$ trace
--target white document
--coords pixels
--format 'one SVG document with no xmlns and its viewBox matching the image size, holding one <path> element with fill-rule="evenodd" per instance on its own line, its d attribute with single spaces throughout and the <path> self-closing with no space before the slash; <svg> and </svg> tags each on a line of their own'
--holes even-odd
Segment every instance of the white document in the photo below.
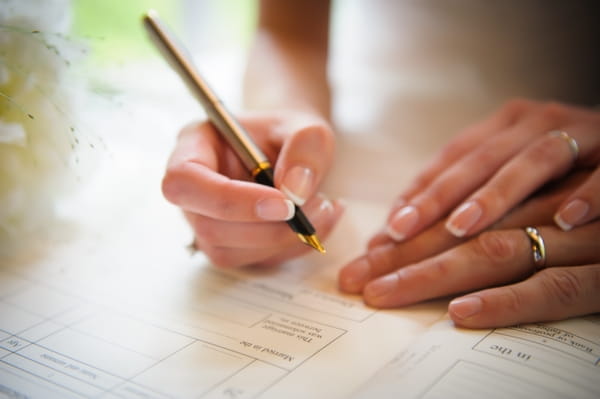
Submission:
<svg viewBox="0 0 600 399">
<path fill-rule="evenodd" d="M 551 323 L 530 324 L 487 331 L 469 331 L 455 328 L 450 321 L 439 322 L 400 354 L 361 389 L 356 398 L 439 398 L 443 397 L 480 398 L 600 398 L 600 315 L 586 317 Z"/>
<path fill-rule="evenodd" d="M 361 252 L 366 230 L 358 218 L 366 212 L 373 217 L 373 207 L 353 205 L 331 240 L 327 240 L 328 255 L 312 254 L 275 269 L 221 270 L 211 266 L 201 254 L 190 256 L 185 247 L 191 235 L 178 210 L 157 195 L 143 201 L 134 195 L 122 200 L 140 205 L 134 209 L 115 204 L 83 210 L 76 223 L 56 230 L 46 242 L 20 257 L 0 260 L 0 397 L 57 398 L 346 398 L 425 328 L 443 316 L 446 304 L 438 302 L 395 311 L 379 312 L 363 305 L 359 296 L 341 296 L 336 287 L 336 273 L 341 264 Z M 109 192 L 120 192 L 120 183 L 111 176 Z"/>
<path fill-rule="evenodd" d="M 341 398 L 527 397 L 563 397 L 594 398 L 600 396 L 600 317 L 590 316 L 561 322 L 482 331 L 457 330 L 445 316 L 446 302 L 438 301 L 393 311 L 376 311 L 364 306 L 359 297 L 340 295 L 335 284 L 338 266 L 362 249 L 354 244 L 362 240 L 361 219 L 374 208 L 356 203 L 349 206 L 350 211 L 328 244 L 329 256 L 313 254 L 275 269 L 221 270 L 210 266 L 200 254 L 192 257 L 183 248 L 188 236 L 175 212 L 155 213 L 153 219 L 162 229 L 149 229 L 136 218 L 121 224 L 121 232 L 89 234 L 59 251 L 52 251 L 39 258 L 31 255 L 2 264 L 0 271 L 0 396 L 39 398 Z M 124 241 L 125 237 L 137 237 L 138 243 Z M 149 212 L 142 206 L 139 216 Z"/>
<path fill-rule="evenodd" d="M 272 285 L 258 281 L 240 279 L 227 273 L 204 270 L 189 275 L 190 281 L 180 280 L 182 295 L 177 295 L 161 281 L 156 281 L 145 290 L 134 290 L 136 298 L 116 297 L 102 299 L 28 280 L 7 272 L 0 275 L 3 282 L 2 299 L 0 303 L 0 392 L 10 397 L 64 398 L 74 397 L 124 397 L 128 398 L 197 397 L 226 398 L 279 397 L 275 392 L 286 393 L 286 397 L 341 397 L 393 355 L 390 349 L 423 328 L 418 322 L 377 313 L 363 307 L 356 302 L 301 286 Z"/>
</svg>

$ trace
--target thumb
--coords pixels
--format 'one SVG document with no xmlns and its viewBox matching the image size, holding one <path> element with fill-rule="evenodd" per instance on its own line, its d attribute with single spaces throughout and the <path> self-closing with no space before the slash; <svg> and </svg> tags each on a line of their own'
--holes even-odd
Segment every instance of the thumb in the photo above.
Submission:
<svg viewBox="0 0 600 399">
<path fill-rule="evenodd" d="M 275 167 L 275 186 L 297 205 L 302 206 L 316 191 L 323 178 L 329 169 L 332 162 L 335 144 L 334 134 L 330 127 L 323 121 L 311 119 L 310 123 L 295 128 L 293 134 L 284 142 Z"/>
</svg>

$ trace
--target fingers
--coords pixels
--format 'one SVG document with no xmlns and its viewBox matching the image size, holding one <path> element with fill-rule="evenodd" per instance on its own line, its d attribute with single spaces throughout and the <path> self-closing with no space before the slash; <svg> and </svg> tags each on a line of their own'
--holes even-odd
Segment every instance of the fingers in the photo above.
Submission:
<svg viewBox="0 0 600 399">
<path fill-rule="evenodd" d="M 247 117 L 242 120 L 264 151 L 273 158 L 278 157 L 275 168 L 275 178 L 283 192 L 270 187 L 247 181 L 249 176 L 233 152 L 209 123 L 191 125 L 183 129 L 169 162 L 162 186 L 164 196 L 171 202 L 179 206 L 184 210 L 219 220 L 240 222 L 283 221 L 293 216 L 294 202 L 302 206 L 314 193 L 331 163 L 334 145 L 333 134 L 326 124 L 317 119 L 306 116 L 285 118 Z"/>
<path fill-rule="evenodd" d="M 164 195 L 169 201 L 187 211 L 204 215 L 220 220 L 254 222 L 261 221 L 282 221 L 290 219 L 294 213 L 293 203 L 284 196 L 280 191 L 270 187 L 250 182 L 235 180 L 214 172 L 206 166 L 193 161 L 187 161 L 169 168 L 163 180 L 162 189 Z"/>
<path fill-rule="evenodd" d="M 569 231 L 574 227 L 584 224 L 600 216 L 600 195 L 597 194 L 600 192 L 600 168 L 597 168 L 581 186 L 561 204 L 554 216 L 554 220 L 559 227 L 565 231 Z"/>
<path fill-rule="evenodd" d="M 489 135 L 506 129 L 513 124 L 526 112 L 536 104 L 531 100 L 517 99 L 507 103 L 498 111 L 494 113 L 482 121 L 467 128 L 442 149 L 425 170 L 419 174 L 412 185 L 400 195 L 400 200 L 392 211 L 396 211 L 409 200 L 424 190 L 440 174 L 456 161 L 466 155 L 483 142 Z"/>
<path fill-rule="evenodd" d="M 574 144 L 565 134 L 545 135 L 549 131 L 566 126 L 566 131 L 576 139 L 580 149 L 577 166 L 597 166 L 600 137 L 597 132 L 600 127 L 600 113 L 559 104 L 543 104 L 529 103 L 512 121 L 508 127 L 489 132 L 485 139 L 476 147 L 465 153 L 451 164 L 446 164 L 444 169 L 437 169 L 437 174 L 409 194 L 400 198 L 406 202 L 401 206 L 395 205 L 387 225 L 387 233 L 396 241 L 407 240 L 455 208 L 447 226 L 450 232 L 458 236 L 473 234 L 495 222 L 513 206 L 551 180 L 563 174 L 573 166 Z"/>
<path fill-rule="evenodd" d="M 455 162 L 471 152 L 480 145 L 492 134 L 508 129 L 518 119 L 535 105 L 533 101 L 519 99 L 508 102 L 499 111 L 494 113 L 482 121 L 467 128 L 442 149 L 433 159 L 427 167 L 416 177 L 411 185 L 398 196 L 390 211 L 387 223 L 391 222 L 392 218 L 401 218 L 401 209 L 407 207 L 412 199 L 423 192 L 432 182 Z M 390 226 L 383 231 L 369 246 L 386 241 L 385 236 L 394 237 L 397 242 L 407 238 L 399 233 L 400 229 Z"/>
<path fill-rule="evenodd" d="M 203 215 L 186 212 L 185 216 L 192 227 L 198 240 L 206 246 L 226 248 L 271 249 L 288 246 L 299 242 L 298 237 L 286 223 L 240 222 L 225 221 L 207 217 Z M 302 209 L 317 230 L 318 224 L 325 225 L 332 216 L 337 213 L 336 209 L 342 206 L 336 201 L 331 201 L 321 195 L 316 195 L 309 200 Z M 323 233 L 318 229 L 319 237 Z"/>
<path fill-rule="evenodd" d="M 486 232 L 467 242 L 435 256 L 399 269 L 368 283 L 363 290 L 364 299 L 369 304 L 376 307 L 391 307 L 405 305 L 429 299 L 508 283 L 519 280 L 531 274 L 533 270 L 532 254 L 529 239 L 521 229 Z M 546 263 L 548 267 L 556 266 L 590 264 L 600 261 L 597 246 L 597 237 L 600 232 L 600 222 L 585 225 L 567 233 L 553 227 L 543 227 L 539 229 L 545 241 L 547 257 Z"/>
<path fill-rule="evenodd" d="M 294 125 L 284 125 L 282 129 L 288 129 L 294 132 L 284 143 L 275 166 L 275 185 L 290 199 L 297 205 L 302 206 L 316 191 L 331 164 L 334 151 L 334 136 L 332 130 L 322 121 L 312 118 L 294 122 Z"/>
<path fill-rule="evenodd" d="M 463 240 L 452 236 L 446 231 L 441 221 L 409 241 L 400 243 L 389 241 L 370 248 L 366 254 L 354 260 L 340 270 L 338 278 L 339 289 L 348 293 L 360 293 L 370 281 L 406 265 L 417 262 L 435 255 L 459 243 Z"/>
<path fill-rule="evenodd" d="M 162 184 L 163 194 L 169 201 L 179 206 L 185 211 L 201 214 L 222 220 L 239 221 L 277 221 L 289 219 L 293 214 L 293 204 L 280 192 L 273 188 L 237 179 L 248 180 L 248 175 L 228 146 L 209 123 L 188 125 L 180 134 L 175 148 L 170 158 Z"/>
<path fill-rule="evenodd" d="M 537 226 L 552 225 L 553 220 L 556 209 L 578 188 L 591 174 L 589 171 L 577 171 L 540 191 L 534 196 L 528 199 L 514 208 L 500 220 L 491 227 L 496 230 L 503 229 L 519 228 L 523 226 Z"/>
<path fill-rule="evenodd" d="M 470 328 L 484 328 L 499 327 L 531 322 L 557 320 L 600 311 L 600 263 L 583 266 L 545 269 L 527 280 L 508 286 L 488 289 L 453 300 L 449 306 L 449 314 L 457 325 Z"/>
<path fill-rule="evenodd" d="M 410 238 L 443 216 L 467 196 L 482 185 L 502 167 L 513 155 L 517 153 L 535 136 L 541 131 L 547 131 L 553 127 L 559 117 L 550 118 L 545 112 L 530 112 L 523 116 L 515 123 L 502 131 L 490 132 L 484 141 L 477 147 L 472 149 L 459 160 L 448 166 L 423 190 L 413 197 L 407 204 L 390 217 L 387 227 L 389 235 L 398 242 Z M 481 211 L 476 207 L 471 207 L 468 214 L 469 220 L 476 220 L 481 215 Z"/>
<path fill-rule="evenodd" d="M 383 232 L 379 232 L 370 240 L 367 254 L 356 259 L 341 269 L 339 276 L 339 285 L 342 290 L 349 293 L 360 293 L 369 281 L 406 265 L 418 262 L 442 252 L 465 241 L 466 238 L 459 239 L 451 235 L 444 227 L 444 222 L 440 221 L 423 232 L 407 241 L 396 242 Z M 511 210 L 504 218 L 494 225 L 492 229 L 514 229 L 523 226 L 538 226 L 551 225 L 553 215 L 559 204 L 565 200 L 591 173 L 586 171 L 581 171 L 570 175 Z"/>
<path fill-rule="evenodd" d="M 163 193 L 168 200 L 182 208 L 195 233 L 195 246 L 200 249 L 216 264 L 222 266 L 238 266 L 286 259 L 307 249 L 283 222 L 293 217 L 296 204 L 300 204 L 323 240 L 341 215 L 342 207 L 337 201 L 333 203 L 315 195 L 318 186 L 330 165 L 334 147 L 333 133 L 323 121 L 310 115 L 293 113 L 272 113 L 268 115 L 252 115 L 239 119 L 274 166 L 276 184 L 281 190 L 252 182 L 249 175 L 233 151 L 210 123 L 193 124 L 183 129 L 169 162 L 162 186 Z"/>
<path fill-rule="evenodd" d="M 573 149 L 565 139 L 559 135 L 553 134 L 545 134 L 528 146 L 500 169 L 489 182 L 479 189 L 452 213 L 446 226 L 451 233 L 459 237 L 476 233 L 482 230 L 499 219 L 506 212 L 547 182 L 565 174 L 574 164 L 574 154 Z M 583 161 L 587 156 L 600 148 L 600 134 L 596 134 L 588 128 L 574 126 L 567 129 L 569 135 L 579 143 L 579 155 Z M 582 217 L 581 212 L 586 211 L 580 207 L 587 205 L 576 202 L 567 216 Z M 598 189 L 592 184 L 591 189 Z"/>
<path fill-rule="evenodd" d="M 308 246 L 300 242 L 298 238 L 285 223 L 270 224 L 219 223 L 203 218 L 195 219 L 191 217 L 192 225 L 197 236 L 195 245 L 218 267 L 236 267 L 244 265 L 258 264 L 265 265 L 282 261 L 311 250 Z M 309 218 L 323 241 L 327 237 L 343 213 L 344 206 L 337 201 L 330 201 L 321 196 L 317 196 L 309 200 L 304 208 L 306 214 Z"/>
</svg>

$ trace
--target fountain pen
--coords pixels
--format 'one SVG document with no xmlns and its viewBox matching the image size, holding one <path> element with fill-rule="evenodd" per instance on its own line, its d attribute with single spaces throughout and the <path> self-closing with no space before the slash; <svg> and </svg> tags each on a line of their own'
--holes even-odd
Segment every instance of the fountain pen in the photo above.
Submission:
<svg viewBox="0 0 600 399">
<path fill-rule="evenodd" d="M 143 16 L 143 22 L 152 40 L 172 67 L 180 76 L 203 107 L 210 121 L 233 149 L 242 163 L 250 173 L 255 182 L 274 187 L 273 170 L 268 159 L 241 125 L 225 107 L 222 102 L 204 80 L 195 67 L 183 46 L 178 43 L 173 35 L 162 22 L 154 10 L 150 10 Z M 295 205 L 295 214 L 287 223 L 303 243 L 323 253 L 325 249 L 316 235 L 315 230 L 299 206 Z"/>
</svg>

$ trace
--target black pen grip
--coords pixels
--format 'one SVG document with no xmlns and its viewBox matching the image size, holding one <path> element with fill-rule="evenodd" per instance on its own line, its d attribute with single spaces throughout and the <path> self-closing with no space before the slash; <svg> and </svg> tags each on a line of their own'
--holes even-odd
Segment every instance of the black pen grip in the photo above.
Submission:
<svg viewBox="0 0 600 399">
<path fill-rule="evenodd" d="M 305 215 L 299 206 L 295 205 L 295 213 L 293 218 L 287 221 L 288 225 L 291 227 L 294 232 L 304 235 L 312 235 L 316 232 L 314 228 Z M 259 173 L 254 176 L 254 180 L 258 183 L 272 187 L 274 187 L 273 171 L 270 167 L 266 169 L 261 169 Z"/>
</svg>

